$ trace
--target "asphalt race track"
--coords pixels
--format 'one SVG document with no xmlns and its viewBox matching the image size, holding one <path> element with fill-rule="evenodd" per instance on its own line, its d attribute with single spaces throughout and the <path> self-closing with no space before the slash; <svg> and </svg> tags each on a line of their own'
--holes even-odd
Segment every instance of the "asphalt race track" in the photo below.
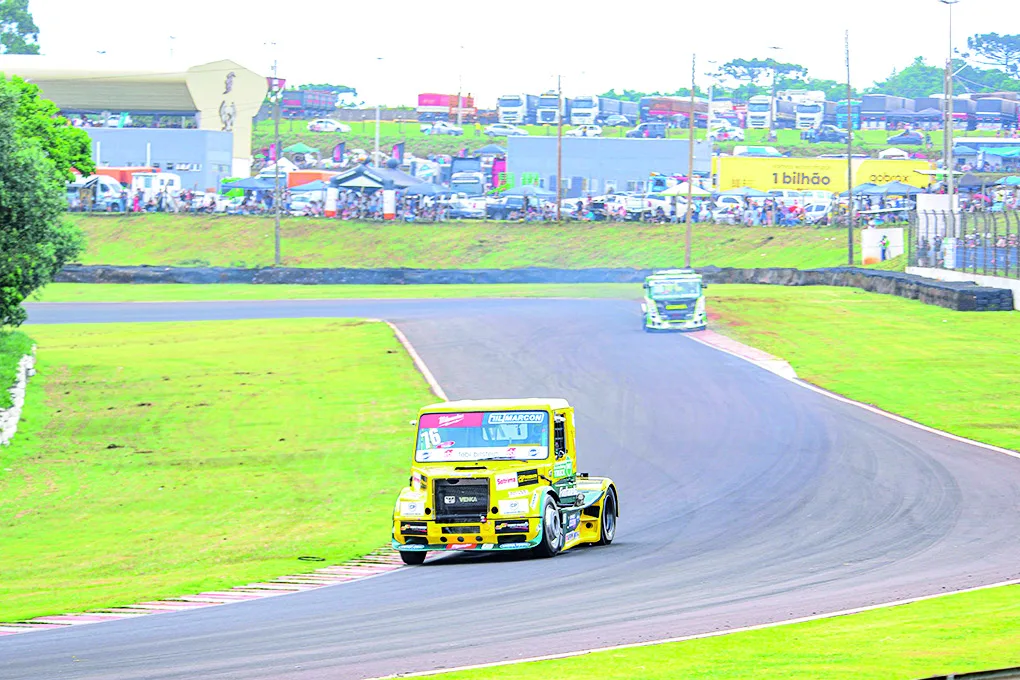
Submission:
<svg viewBox="0 0 1020 680">
<path fill-rule="evenodd" d="M 1020 459 L 943 438 L 825 397 L 681 335 L 643 333 L 636 303 L 600 300 L 379 301 L 28 305 L 32 323 L 348 316 L 392 319 L 402 328 L 451 398 L 566 396 L 578 409 L 580 469 L 614 477 L 620 487 L 621 517 L 617 541 L 610 547 L 579 549 L 549 560 L 465 555 L 355 583 L 240 604 L 0 638 L 0 678 L 355 678 L 517 658 L 758 624 L 1020 578 L 1016 512 L 1020 504 Z"/>
</svg>

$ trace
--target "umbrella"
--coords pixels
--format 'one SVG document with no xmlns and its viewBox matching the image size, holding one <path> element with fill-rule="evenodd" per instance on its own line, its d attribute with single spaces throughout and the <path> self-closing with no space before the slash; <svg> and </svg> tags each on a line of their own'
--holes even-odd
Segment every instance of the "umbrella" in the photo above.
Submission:
<svg viewBox="0 0 1020 680">
<path fill-rule="evenodd" d="M 963 188 L 975 188 L 983 186 L 987 183 L 972 173 L 966 173 L 957 181 L 957 186 Z"/>
<path fill-rule="evenodd" d="M 274 189 L 275 185 L 273 181 L 260 179 L 255 177 L 251 177 L 223 184 L 222 187 L 227 190 L 233 189 L 254 190 L 267 190 Z"/>
<path fill-rule="evenodd" d="M 734 196 L 744 198 L 761 198 L 769 196 L 769 193 L 748 187 L 740 187 L 738 188 L 732 189 L 720 192 L 720 195 L 725 196 Z"/>
<path fill-rule="evenodd" d="M 405 191 L 405 195 L 435 196 L 443 193 L 443 190 L 432 183 L 423 182 L 418 184 L 414 184 L 408 187 Z"/>
<path fill-rule="evenodd" d="M 1003 178 L 1002 178 L 995 182 L 995 185 L 1002 186 L 1020 186 L 1020 176 L 1008 176 Z"/>
<path fill-rule="evenodd" d="M 493 155 L 503 155 L 507 153 L 505 148 L 496 144 L 489 144 L 475 151 L 476 154 Z"/>
<path fill-rule="evenodd" d="M 318 153 L 318 149 L 309 146 L 301 142 L 290 146 L 283 149 L 284 153 L 307 154 L 314 153 Z"/>
<path fill-rule="evenodd" d="M 880 187 L 885 195 L 909 196 L 923 193 L 923 189 L 897 181 L 893 181 Z"/>
<path fill-rule="evenodd" d="M 515 187 L 501 193 L 505 196 L 527 196 L 545 198 L 552 198 L 556 196 L 556 193 L 539 187 L 535 185 L 524 185 Z"/>
<path fill-rule="evenodd" d="M 696 186 L 691 186 L 686 182 L 679 183 L 661 192 L 660 195 L 665 196 L 687 196 L 690 190 L 692 196 L 697 196 L 701 197 L 706 196 L 710 196 L 712 193 Z"/>
</svg>

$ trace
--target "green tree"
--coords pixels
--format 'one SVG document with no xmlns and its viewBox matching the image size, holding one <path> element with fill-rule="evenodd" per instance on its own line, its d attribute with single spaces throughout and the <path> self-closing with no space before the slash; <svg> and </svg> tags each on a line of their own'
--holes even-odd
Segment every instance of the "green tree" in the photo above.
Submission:
<svg viewBox="0 0 1020 680">
<path fill-rule="evenodd" d="M 14 83 L 0 78 L 0 208 L 0 325 L 20 325 L 27 317 L 20 303 L 33 292 L 49 282 L 64 265 L 83 250 L 84 242 L 81 231 L 65 220 L 64 177 L 46 148 L 47 140 L 22 134 L 23 90 Z"/>
<path fill-rule="evenodd" d="M 39 87 L 16 76 L 6 84 L 17 95 L 18 103 L 16 115 L 17 133 L 23 137 L 38 139 L 43 151 L 53 162 L 57 171 L 66 182 L 73 179 L 72 168 L 83 175 L 93 174 L 95 167 L 91 154 L 91 142 L 85 130 L 69 126 L 67 119 L 59 115 L 59 109 L 52 101 L 42 98 Z"/>
<path fill-rule="evenodd" d="M 39 54 L 38 37 L 38 29 L 28 8 L 28 0 L 0 0 L 0 53 L 19 54 Z"/>
<path fill-rule="evenodd" d="M 1014 77 L 1020 75 L 1020 35 L 1016 34 L 1008 35 L 1000 35 L 996 33 L 988 33 L 986 34 L 978 34 L 968 38 L 968 48 L 975 54 L 971 57 L 976 63 L 995 67 Z"/>
<path fill-rule="evenodd" d="M 944 69 L 927 65 L 922 57 L 916 57 L 912 63 L 901 71 L 894 70 L 888 78 L 875 84 L 866 90 L 867 93 L 879 93 L 912 98 L 925 97 L 942 92 L 944 88 Z"/>
</svg>

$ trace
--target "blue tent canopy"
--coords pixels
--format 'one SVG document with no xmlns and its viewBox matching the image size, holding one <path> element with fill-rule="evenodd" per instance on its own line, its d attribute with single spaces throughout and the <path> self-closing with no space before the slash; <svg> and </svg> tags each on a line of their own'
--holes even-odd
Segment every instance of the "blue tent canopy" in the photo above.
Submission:
<svg viewBox="0 0 1020 680">
<path fill-rule="evenodd" d="M 222 184 L 222 189 L 227 190 L 235 189 L 252 190 L 273 190 L 275 185 L 273 181 L 261 179 L 254 177 L 250 177 L 236 181 Z M 285 182 L 280 183 L 285 185 Z"/>
</svg>

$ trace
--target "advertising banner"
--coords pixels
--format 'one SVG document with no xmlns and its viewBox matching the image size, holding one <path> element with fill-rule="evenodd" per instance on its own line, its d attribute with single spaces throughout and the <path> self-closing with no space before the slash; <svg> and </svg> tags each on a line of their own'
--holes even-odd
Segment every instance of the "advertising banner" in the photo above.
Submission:
<svg viewBox="0 0 1020 680">
<path fill-rule="evenodd" d="M 847 190 L 847 162 L 843 159 L 722 157 L 717 158 L 719 191 L 724 191 L 735 188 L 748 187 L 764 191 L 779 189 L 802 191 L 817 190 L 840 193 Z M 852 164 L 856 185 L 866 182 L 881 184 L 898 181 L 922 188 L 928 187 L 929 176 L 919 174 L 914 170 L 929 170 L 933 168 L 931 162 L 920 160 L 892 160 L 854 159 Z"/>
</svg>

